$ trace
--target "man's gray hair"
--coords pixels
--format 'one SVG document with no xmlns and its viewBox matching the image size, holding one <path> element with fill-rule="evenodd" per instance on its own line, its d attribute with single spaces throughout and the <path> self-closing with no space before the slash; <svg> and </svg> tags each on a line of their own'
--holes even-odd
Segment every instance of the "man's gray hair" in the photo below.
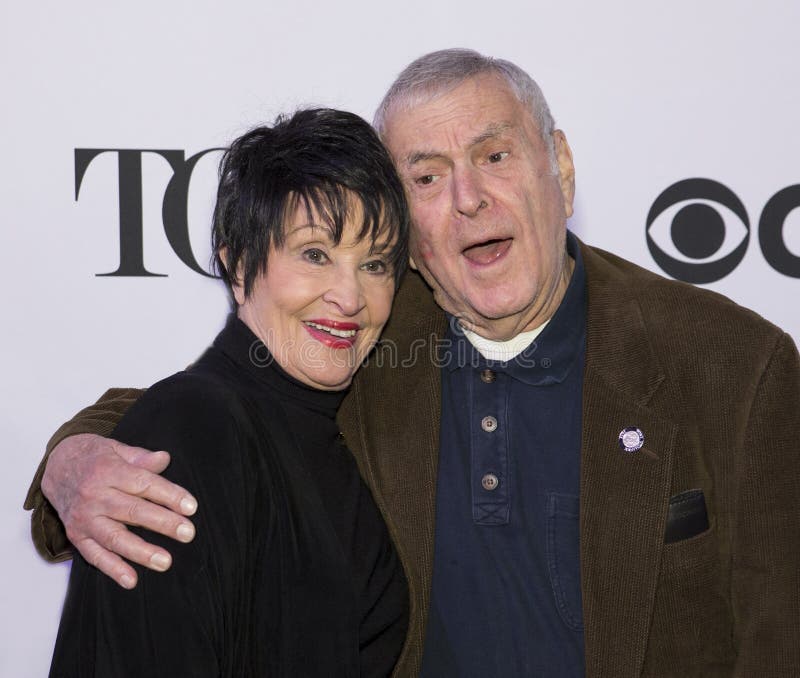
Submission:
<svg viewBox="0 0 800 678">
<path fill-rule="evenodd" d="M 454 48 L 429 53 L 415 60 L 403 70 L 391 86 L 379 105 L 374 116 L 373 125 L 381 137 L 385 137 L 385 125 L 390 114 L 398 110 L 405 110 L 427 102 L 454 89 L 467 80 L 482 74 L 496 74 L 504 79 L 520 102 L 527 107 L 537 125 L 542 138 L 554 159 L 553 140 L 554 121 L 541 89 L 533 79 L 522 69 L 509 61 L 485 56 L 473 50 L 460 48 Z"/>
</svg>

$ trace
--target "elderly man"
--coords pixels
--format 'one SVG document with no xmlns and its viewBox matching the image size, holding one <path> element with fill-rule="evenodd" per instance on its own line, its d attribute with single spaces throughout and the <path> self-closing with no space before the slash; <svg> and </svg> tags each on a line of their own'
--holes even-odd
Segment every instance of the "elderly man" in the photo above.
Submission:
<svg viewBox="0 0 800 678">
<path fill-rule="evenodd" d="M 375 122 L 405 182 L 414 220 L 411 247 L 414 273 L 406 277 L 376 357 L 359 374 L 340 413 L 340 425 L 391 531 L 410 581 L 412 616 L 408 639 L 396 673 L 405 676 L 795 676 L 800 675 L 800 526 L 794 511 L 799 493 L 800 359 L 789 335 L 718 295 L 666 280 L 578 240 L 565 229 L 572 210 L 574 175 L 571 151 L 536 84 L 515 65 L 464 50 L 446 50 L 420 57 L 399 76 L 380 105 Z M 111 551 L 154 569 L 169 567 L 169 555 L 123 530 L 122 519 L 184 540 L 192 538 L 193 497 L 156 475 L 168 459 L 80 433 L 108 433 L 138 392 L 116 390 L 57 432 L 42 486 L 84 556 L 127 587 L 135 585 L 135 571 Z M 56 517 L 35 483 L 29 496 L 36 542 L 53 557 L 68 549 Z"/>
</svg>

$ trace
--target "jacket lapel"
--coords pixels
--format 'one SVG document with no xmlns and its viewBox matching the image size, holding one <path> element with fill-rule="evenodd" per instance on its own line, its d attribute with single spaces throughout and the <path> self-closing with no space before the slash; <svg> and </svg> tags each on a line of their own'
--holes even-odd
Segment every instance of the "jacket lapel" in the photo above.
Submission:
<svg viewBox="0 0 800 678">
<path fill-rule="evenodd" d="M 411 606 L 407 639 L 394 675 L 412 675 L 420 664 L 429 603 L 433 567 L 436 487 L 441 405 L 440 372 L 437 361 L 439 342 L 446 329 L 446 320 L 421 278 L 410 272 L 398 292 L 391 320 L 385 329 L 381 342 L 354 381 L 352 390 L 339 412 L 339 420 L 351 449 L 383 515 L 407 574 Z"/>
<path fill-rule="evenodd" d="M 645 656 L 661 556 L 672 469 L 673 452 L 679 434 L 678 427 L 647 407 L 657 390 L 661 398 L 669 385 L 652 350 L 641 310 L 630 281 L 616 266 L 584 246 L 582 250 L 587 272 L 587 356 L 583 390 L 583 426 L 581 480 L 581 560 L 587 677 L 610 676 L 617 678 L 640 675 Z M 636 452 L 625 452 L 619 444 L 619 433 L 626 427 L 638 427 L 644 434 L 644 445 Z"/>
</svg>

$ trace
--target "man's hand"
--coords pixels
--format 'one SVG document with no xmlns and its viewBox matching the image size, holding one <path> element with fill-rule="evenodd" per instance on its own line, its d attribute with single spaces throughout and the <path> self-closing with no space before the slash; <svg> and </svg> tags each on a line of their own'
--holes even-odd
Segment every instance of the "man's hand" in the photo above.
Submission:
<svg viewBox="0 0 800 678">
<path fill-rule="evenodd" d="M 137 584 L 137 573 L 123 558 L 157 571 L 166 571 L 172 564 L 171 556 L 166 550 L 148 543 L 128 530 L 126 525 L 137 525 L 183 542 L 190 542 L 195 536 L 195 527 L 184 516 L 192 515 L 197 510 L 197 501 L 185 490 L 158 475 L 169 465 L 170 457 L 166 451 L 151 452 L 92 434 L 81 434 L 65 438 L 52 450 L 41 483 L 42 491 L 58 513 L 65 527 L 67 536 L 86 560 L 128 590 Z"/>
</svg>

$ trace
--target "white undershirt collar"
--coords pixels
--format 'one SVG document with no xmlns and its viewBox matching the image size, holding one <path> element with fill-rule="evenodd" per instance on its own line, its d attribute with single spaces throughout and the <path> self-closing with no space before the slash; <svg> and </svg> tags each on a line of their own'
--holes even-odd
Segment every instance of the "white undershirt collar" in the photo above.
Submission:
<svg viewBox="0 0 800 678">
<path fill-rule="evenodd" d="M 551 320 L 549 319 L 534 330 L 523 332 L 508 340 L 502 341 L 495 341 L 487 339 L 467 329 L 463 329 L 464 335 L 473 347 L 484 357 L 489 360 L 507 362 L 519 355 L 535 340 Z"/>
</svg>

